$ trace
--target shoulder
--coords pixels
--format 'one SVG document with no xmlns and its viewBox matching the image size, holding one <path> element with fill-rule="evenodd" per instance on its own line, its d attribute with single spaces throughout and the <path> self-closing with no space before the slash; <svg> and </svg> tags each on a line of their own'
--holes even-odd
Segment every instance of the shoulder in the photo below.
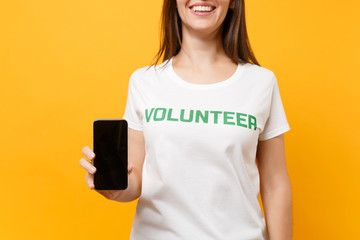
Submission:
<svg viewBox="0 0 360 240">
<path fill-rule="evenodd" d="M 160 74 L 167 68 L 167 64 L 166 66 L 164 61 L 163 63 L 160 64 L 155 66 L 154 65 L 150 65 L 143 67 L 137 68 L 131 75 L 129 84 L 140 85 L 138 84 L 142 85 L 150 82 L 154 79 Z"/>
<path fill-rule="evenodd" d="M 156 65 L 150 65 L 139 68 L 134 71 L 132 75 L 133 75 L 136 77 L 147 77 L 158 74 L 164 71 L 168 66 L 166 63 L 168 62 L 166 61 L 162 63 L 155 66 Z"/>
<path fill-rule="evenodd" d="M 275 75 L 273 71 L 267 68 L 254 64 L 250 63 L 246 63 L 245 65 L 244 63 L 245 68 L 245 72 L 250 75 L 255 76 L 261 78 L 271 79 L 275 77 Z"/>
<path fill-rule="evenodd" d="M 273 71 L 269 69 L 255 64 L 249 63 L 245 63 L 244 65 L 243 63 L 244 70 L 243 75 L 244 73 L 244 77 L 248 78 L 250 82 L 254 83 L 255 84 L 264 86 L 268 87 L 272 87 L 276 81 L 276 79 L 275 75 Z"/>
</svg>

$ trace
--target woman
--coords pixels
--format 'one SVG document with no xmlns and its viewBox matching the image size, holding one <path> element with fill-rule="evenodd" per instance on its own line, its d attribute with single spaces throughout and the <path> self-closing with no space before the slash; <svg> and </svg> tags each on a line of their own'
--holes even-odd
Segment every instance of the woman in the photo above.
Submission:
<svg viewBox="0 0 360 240">
<path fill-rule="evenodd" d="M 123 202 L 139 199 L 133 224 L 130 239 L 242 239 L 246 240 L 263 239 L 291 239 L 292 225 L 291 188 L 286 166 L 283 133 L 290 130 L 281 100 L 276 78 L 273 72 L 259 65 L 251 50 L 246 33 L 244 0 L 164 0 L 162 16 L 162 44 L 153 64 L 135 71 L 130 78 L 127 102 L 124 117 L 129 123 L 129 188 L 121 191 L 97 191 L 108 199 Z M 82 158 L 79 164 L 88 171 L 86 181 L 90 189 L 94 189 L 93 175 L 96 170 L 91 163 Z M 95 155 L 87 145 L 83 150 L 84 155 L 92 161 Z M 260 189 L 267 223 L 258 202 Z M 155 66 L 163 54 L 163 63 Z"/>
</svg>

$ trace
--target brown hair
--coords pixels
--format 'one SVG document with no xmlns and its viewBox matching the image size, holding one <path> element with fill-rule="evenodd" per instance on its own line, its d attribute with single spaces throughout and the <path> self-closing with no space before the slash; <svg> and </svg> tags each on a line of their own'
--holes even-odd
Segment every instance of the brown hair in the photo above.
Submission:
<svg viewBox="0 0 360 240">
<path fill-rule="evenodd" d="M 226 55 L 236 63 L 252 63 L 261 66 L 256 59 L 250 45 L 247 32 L 245 18 L 245 7 L 244 0 L 231 0 L 230 6 L 232 3 L 234 8 L 229 8 L 226 16 L 222 25 L 222 43 Z M 177 11 L 176 0 L 164 0 L 161 16 L 160 47 L 150 66 L 155 66 L 163 55 L 163 62 L 176 55 L 180 51 L 182 39 L 182 35 L 181 20 Z"/>
</svg>

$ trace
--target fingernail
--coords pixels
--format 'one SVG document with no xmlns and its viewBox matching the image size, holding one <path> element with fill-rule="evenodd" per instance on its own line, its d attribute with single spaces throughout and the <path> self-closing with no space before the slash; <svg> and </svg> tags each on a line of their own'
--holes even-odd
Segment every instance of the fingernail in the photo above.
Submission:
<svg viewBox="0 0 360 240">
<path fill-rule="evenodd" d="M 94 173 L 96 169 L 94 167 L 90 167 L 90 172 L 93 173 Z"/>
<path fill-rule="evenodd" d="M 90 153 L 90 158 L 93 158 L 94 157 L 94 153 Z"/>
</svg>

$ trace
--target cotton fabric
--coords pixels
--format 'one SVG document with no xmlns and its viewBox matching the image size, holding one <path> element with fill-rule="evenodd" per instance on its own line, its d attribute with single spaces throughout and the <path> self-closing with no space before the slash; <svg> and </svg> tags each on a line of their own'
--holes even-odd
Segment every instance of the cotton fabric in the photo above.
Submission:
<svg viewBox="0 0 360 240">
<path fill-rule="evenodd" d="M 129 128 L 143 132 L 145 140 L 145 156 L 142 175 L 142 192 L 138 201 L 131 231 L 130 240 L 215 239 L 242 240 L 268 240 L 264 216 L 259 205 L 259 174 L 256 162 L 256 153 L 258 141 L 270 139 L 290 130 L 282 102 L 276 77 L 271 70 L 249 63 L 239 64 L 234 74 L 226 80 L 210 84 L 197 84 L 188 82 L 180 78 L 172 68 L 172 57 L 165 67 L 165 62 L 157 66 L 139 68 L 130 76 L 126 106 L 123 118 L 127 120 Z"/>
</svg>

